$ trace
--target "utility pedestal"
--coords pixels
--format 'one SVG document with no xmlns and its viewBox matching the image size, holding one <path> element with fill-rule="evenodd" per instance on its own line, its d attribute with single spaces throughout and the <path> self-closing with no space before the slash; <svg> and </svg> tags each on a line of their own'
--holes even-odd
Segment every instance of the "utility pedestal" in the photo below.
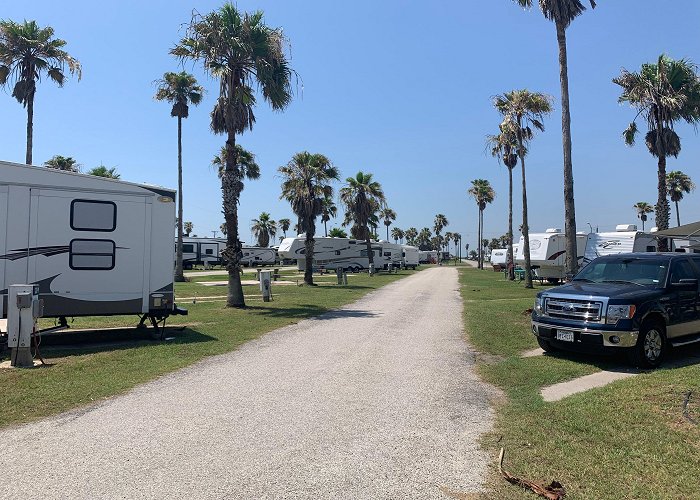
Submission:
<svg viewBox="0 0 700 500">
<path fill-rule="evenodd" d="M 32 336 L 36 329 L 36 319 L 43 315 L 43 305 L 39 298 L 39 287 L 35 285 L 9 285 L 7 318 L 8 316 L 8 346 L 11 350 L 10 358 L 12 367 L 33 367 L 33 358 L 31 352 L 31 346 Z"/>
<path fill-rule="evenodd" d="M 260 271 L 260 289 L 262 293 L 264 303 L 265 302 L 270 302 L 272 294 L 271 293 L 271 277 L 272 271 Z"/>
</svg>

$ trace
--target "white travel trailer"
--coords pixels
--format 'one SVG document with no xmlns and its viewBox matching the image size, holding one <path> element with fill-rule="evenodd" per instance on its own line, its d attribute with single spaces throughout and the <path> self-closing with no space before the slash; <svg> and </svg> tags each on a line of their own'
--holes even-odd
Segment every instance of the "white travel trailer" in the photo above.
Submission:
<svg viewBox="0 0 700 500">
<path fill-rule="evenodd" d="M 7 316 L 8 286 L 14 284 L 36 284 L 44 304 L 44 317 L 64 317 L 138 314 L 154 323 L 172 314 L 187 313 L 175 307 L 173 280 L 175 209 L 175 191 L 159 187 L 58 170 L 0 162 L 0 319 Z"/>
<path fill-rule="evenodd" d="M 506 267 L 507 263 L 507 249 L 503 248 L 503 249 L 498 248 L 491 251 L 491 255 L 490 262 L 494 268 L 494 269 L 498 268 L 502 268 Z"/>
<path fill-rule="evenodd" d="M 404 268 L 411 268 L 415 270 L 419 264 L 419 252 L 418 248 L 413 246 L 407 245 L 402 245 L 402 256 L 403 254 L 402 264 Z"/>
<path fill-rule="evenodd" d="M 637 230 L 637 226 L 633 224 L 617 225 L 615 232 L 590 233 L 586 242 L 584 265 L 596 258 L 600 256 L 634 252 L 658 252 L 658 241 L 654 233 L 645 233 Z"/>
<path fill-rule="evenodd" d="M 347 271 L 356 272 L 369 267 L 369 260 L 365 241 L 345 238 L 315 237 L 314 252 L 314 267 L 330 270 L 341 268 Z M 295 238 L 285 238 L 280 245 L 278 251 L 280 257 L 284 259 L 292 259 L 297 261 L 298 269 L 303 271 L 306 267 L 305 254 L 305 236 L 299 236 Z M 378 243 L 372 243 L 372 249 L 375 266 L 378 270 L 383 267 L 382 246 Z"/>
<path fill-rule="evenodd" d="M 191 269 L 197 265 L 201 265 L 205 267 L 222 264 L 221 253 L 226 247 L 226 240 L 222 238 L 187 237 L 183 237 L 183 269 Z"/>
<path fill-rule="evenodd" d="M 260 247 L 242 246 L 242 253 L 241 264 L 248 267 L 260 266 L 275 265 L 277 258 L 277 251 L 273 248 Z"/>
<path fill-rule="evenodd" d="M 531 265 L 539 278 L 555 281 L 564 279 L 566 275 L 565 268 L 566 260 L 565 233 L 560 228 L 549 228 L 543 233 L 529 233 L 529 240 Z M 583 260 L 586 247 L 587 235 L 581 232 L 576 234 L 577 250 L 577 259 L 579 263 Z M 525 239 L 521 236 L 515 256 L 515 262 L 521 266 L 525 264 L 523 249 Z"/>
<path fill-rule="evenodd" d="M 437 263 L 438 259 L 438 252 L 430 250 L 430 251 L 419 251 L 419 263 L 424 264 L 433 264 Z"/>
<path fill-rule="evenodd" d="M 381 254 L 379 260 L 375 259 L 375 268 L 380 269 L 388 269 L 389 264 L 396 268 L 400 268 L 403 258 L 403 250 L 402 245 L 388 242 L 389 241 L 381 240 L 378 242 L 381 247 Z"/>
</svg>

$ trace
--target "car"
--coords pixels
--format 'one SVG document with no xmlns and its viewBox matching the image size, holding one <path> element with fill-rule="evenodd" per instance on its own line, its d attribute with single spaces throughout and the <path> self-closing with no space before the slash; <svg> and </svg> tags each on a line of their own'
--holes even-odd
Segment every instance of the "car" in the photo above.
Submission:
<svg viewBox="0 0 700 500">
<path fill-rule="evenodd" d="M 662 253 L 632 253 L 599 257 L 588 264 L 569 283 L 537 293 L 531 317 L 532 332 L 544 351 L 569 350 L 583 352 L 625 352 L 633 365 L 653 369 L 661 364 L 670 347 L 700 342 L 700 306 L 698 284 L 700 277 L 700 254 Z"/>
</svg>

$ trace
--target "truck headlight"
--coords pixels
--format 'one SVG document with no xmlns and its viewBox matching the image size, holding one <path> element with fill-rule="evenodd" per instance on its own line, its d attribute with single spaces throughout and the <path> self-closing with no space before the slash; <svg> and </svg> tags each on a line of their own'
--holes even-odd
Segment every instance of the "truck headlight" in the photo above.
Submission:
<svg viewBox="0 0 700 500">
<path fill-rule="evenodd" d="M 542 297 L 536 297 L 535 299 L 534 308 L 535 312 L 539 315 L 541 315 L 543 310 L 543 306 L 544 300 Z"/>
<path fill-rule="evenodd" d="M 636 311 L 636 305 L 609 305 L 607 311 L 606 324 L 615 324 L 621 319 L 629 319 L 633 317 Z"/>
</svg>

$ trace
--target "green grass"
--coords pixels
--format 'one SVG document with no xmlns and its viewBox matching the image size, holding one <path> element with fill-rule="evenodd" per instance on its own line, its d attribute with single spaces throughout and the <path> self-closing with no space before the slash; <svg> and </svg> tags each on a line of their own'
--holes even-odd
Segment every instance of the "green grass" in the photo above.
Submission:
<svg viewBox="0 0 700 500">
<path fill-rule="evenodd" d="M 674 498 L 697 498 L 700 490 L 700 429 L 683 418 L 682 407 L 685 392 L 693 391 L 690 408 L 696 419 L 700 421 L 700 366 L 693 365 L 657 370 L 551 403 L 544 402 L 539 393 L 541 387 L 622 364 L 621 359 L 570 354 L 524 358 L 518 355 L 523 351 L 537 347 L 525 310 L 531 307 L 535 291 L 524 289 L 523 284 L 504 281 L 501 274 L 462 268 L 460 276 L 465 307 L 465 323 L 470 341 L 480 352 L 478 370 L 483 378 L 503 390 L 505 399 L 497 403 L 497 419 L 494 431 L 484 438 L 482 445 L 496 460 L 500 447 L 506 447 L 505 468 L 517 476 L 546 483 L 556 479 L 566 486 L 569 499 Z M 489 497 L 506 499 L 535 498 L 532 494 L 508 483 L 500 477 L 494 467 L 492 471 Z M 673 354 L 676 360 L 683 360 L 687 350 Z"/>
<path fill-rule="evenodd" d="M 182 325 L 177 329 L 169 329 L 168 334 L 173 340 L 163 342 L 150 340 L 150 332 L 128 331 L 108 331 L 86 334 L 70 334 L 71 345 L 57 345 L 54 338 L 45 338 L 42 344 L 42 353 L 51 366 L 26 370 L 0 369 L 0 427 L 34 420 L 97 401 L 131 389 L 136 385 L 191 364 L 208 356 L 229 352 L 246 342 L 274 329 L 297 322 L 351 302 L 384 285 L 414 273 L 409 270 L 390 275 L 381 273 L 373 277 L 363 274 L 350 277 L 348 286 L 338 286 L 319 276 L 318 287 L 273 285 L 274 301 L 265 303 L 260 299 L 258 286 L 244 286 L 248 306 L 245 310 L 227 309 L 221 299 L 207 302 L 203 299 L 177 303 L 189 310 L 189 317 L 176 316 L 168 319 L 168 325 Z M 119 316 L 103 318 L 76 318 L 71 328 L 133 327 L 139 318 Z M 176 297 L 213 296 L 226 294 L 226 287 L 206 287 L 193 282 L 176 284 Z M 43 319 L 43 327 L 52 323 Z"/>
</svg>

